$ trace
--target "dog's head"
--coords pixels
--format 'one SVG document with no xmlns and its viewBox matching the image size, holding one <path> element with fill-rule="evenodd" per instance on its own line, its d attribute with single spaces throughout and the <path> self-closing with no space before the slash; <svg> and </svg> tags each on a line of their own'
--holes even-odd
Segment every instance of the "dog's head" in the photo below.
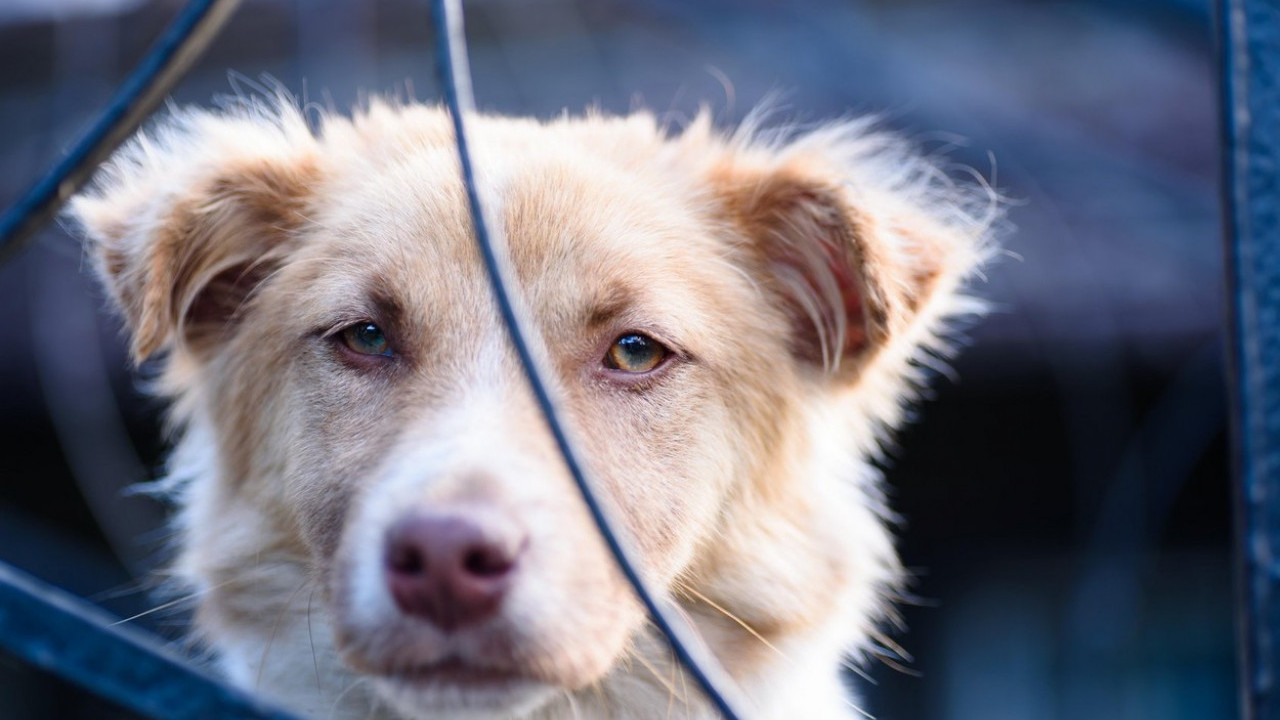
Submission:
<svg viewBox="0 0 1280 720">
<path fill-rule="evenodd" d="M 214 644 L 234 655 L 295 589 L 255 567 L 292 568 L 331 620 L 335 647 L 345 667 L 373 679 L 380 695 L 405 713 L 520 711 L 615 674 L 644 631 L 644 616 L 598 537 L 522 377 L 480 265 L 447 117 L 436 108 L 375 106 L 351 121 L 333 118 L 315 135 L 293 109 L 181 112 L 109 163 L 96 190 L 73 203 L 100 274 L 126 319 L 137 359 L 164 354 L 161 386 L 173 398 L 193 479 L 184 492 L 182 568 L 205 590 L 199 616 Z M 473 123 L 478 164 L 566 415 L 601 495 L 651 580 L 693 611 L 715 606 L 774 640 L 840 627 L 837 645 L 856 645 L 869 633 L 898 570 L 867 464 L 882 429 L 894 426 L 914 378 L 911 357 L 933 342 L 942 319 L 967 309 L 956 288 L 983 257 L 985 228 L 930 166 L 856 124 L 839 124 L 785 139 L 719 135 L 701 118 L 679 134 L 666 134 L 646 115 L 533 122 L 479 116 Z M 756 654 L 744 650 L 729 660 L 730 670 L 749 678 Z M 726 643 L 736 626 L 703 627 Z M 292 661 L 305 676 L 312 660 Z"/>
</svg>

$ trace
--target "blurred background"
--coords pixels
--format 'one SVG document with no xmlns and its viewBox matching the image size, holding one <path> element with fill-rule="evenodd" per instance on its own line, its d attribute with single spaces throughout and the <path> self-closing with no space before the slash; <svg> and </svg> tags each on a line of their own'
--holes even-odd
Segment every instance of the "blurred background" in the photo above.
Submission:
<svg viewBox="0 0 1280 720">
<path fill-rule="evenodd" d="M 978 291 L 993 300 L 997 312 L 968 332 L 971 343 L 901 437 L 886 475 L 901 516 L 901 551 L 917 578 L 899 642 L 910 656 L 871 662 L 856 683 L 871 715 L 888 720 L 1208 720 L 1236 718 L 1225 418 L 1214 64 L 1208 0 L 810 0 L 473 0 L 467 6 L 476 91 L 486 110 L 543 116 L 594 105 L 619 112 L 645 104 L 678 125 L 705 102 L 726 126 L 772 95 L 785 118 L 809 120 L 874 111 L 890 126 L 988 177 L 1012 200 L 1007 251 Z M 36 247 L 0 271 L 0 303 L 6 322 L 0 345 L 0 558 L 130 618 L 158 605 L 149 576 L 164 559 L 163 507 L 125 489 L 154 476 L 164 452 L 157 407 L 128 372 L 119 326 L 86 276 L 77 243 L 51 226 Z M 246 0 L 226 30 L 174 95 L 176 102 L 208 104 L 216 94 L 253 90 L 266 74 L 306 100 L 345 110 L 374 91 L 436 100 L 428 3 L 418 0 Z M 11 203 L 77 136 L 180 6 L 176 0 L 0 0 L 0 206 Z M 0 655 L 0 716 L 7 718 L 126 718 L 132 716 Z M 157 611 L 131 622 L 179 639 L 184 615 Z"/>
</svg>

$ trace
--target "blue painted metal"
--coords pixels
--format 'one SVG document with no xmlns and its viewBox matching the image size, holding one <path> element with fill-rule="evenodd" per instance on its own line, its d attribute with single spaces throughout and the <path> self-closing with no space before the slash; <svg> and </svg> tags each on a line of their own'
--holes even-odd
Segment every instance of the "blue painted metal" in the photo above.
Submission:
<svg viewBox="0 0 1280 720">
<path fill-rule="evenodd" d="M 748 706 L 734 683 L 692 628 L 668 605 L 669 600 L 648 587 L 630 550 L 595 493 L 580 456 L 557 412 L 558 403 L 544 379 L 546 372 L 533 348 L 541 346 L 521 303 L 506 260 L 499 223 L 491 222 L 478 188 L 468 143 L 467 116 L 474 114 L 474 100 L 463 26 L 461 0 L 432 0 L 437 33 L 437 67 L 453 123 L 460 164 L 478 246 L 510 340 L 519 357 L 528 382 L 568 470 L 617 565 L 687 671 L 725 720 L 736 720 L 747 717 L 742 709 Z"/>
<path fill-rule="evenodd" d="M 1248 720 L 1280 720 L 1280 378 L 1280 5 L 1274 0 L 1221 0 L 1217 9 L 1223 74 L 1224 216 L 1227 234 L 1228 310 L 1232 338 L 1228 373 L 1235 420 L 1233 439 L 1238 480 L 1236 487 L 1237 552 L 1239 568 L 1242 689 L 1244 714 Z"/>
<path fill-rule="evenodd" d="M 145 633 L 120 625 L 101 609 L 0 563 L 0 649 L 143 715 L 162 720 L 232 719 L 290 720 L 292 716 L 225 685 Z M 189 68 L 232 13 L 239 0 L 192 0 L 179 14 L 125 82 L 99 118 L 64 157 L 0 218 L 0 262 L 12 258 L 22 246 L 90 176 L 100 162 L 137 128 Z"/>
<path fill-rule="evenodd" d="M 0 264 L 12 258 L 25 244 L 89 178 L 93 172 L 154 110 L 203 52 L 239 4 L 240 0 L 190 0 L 120 87 L 100 116 L 64 157 L 21 198 L 0 217 Z"/>
<path fill-rule="evenodd" d="M 0 563 L 0 648 L 34 665 L 54 673 L 124 707 L 157 720 L 290 720 L 294 717 L 219 682 L 147 634 L 117 623 L 101 609 Z"/>
<path fill-rule="evenodd" d="M 145 635 L 114 623 L 102 610 L 0 563 L 0 648 L 142 714 L 158 719 L 213 718 L 287 718 L 291 717 L 219 682 Z M 729 720 L 744 717 L 739 709 L 744 705 L 735 686 L 689 628 L 647 587 L 593 494 L 574 448 L 558 419 L 553 399 L 541 379 L 516 302 L 509 296 L 500 259 L 489 236 L 466 144 L 464 112 L 474 108 L 461 21 L 461 4 L 455 0 L 435 2 L 440 44 L 440 67 L 453 117 L 457 141 L 478 239 L 513 342 L 567 464 L 606 541 L 654 621 L 714 706 Z M 120 90 L 99 119 L 60 162 L 0 218 L 0 262 L 11 257 L 132 131 L 139 125 L 190 66 L 232 12 L 239 0 L 191 0 Z"/>
</svg>

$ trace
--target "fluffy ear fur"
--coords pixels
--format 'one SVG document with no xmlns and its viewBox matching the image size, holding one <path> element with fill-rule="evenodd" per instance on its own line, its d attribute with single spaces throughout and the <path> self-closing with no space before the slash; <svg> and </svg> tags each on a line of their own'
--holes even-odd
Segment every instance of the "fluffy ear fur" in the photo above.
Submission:
<svg viewBox="0 0 1280 720">
<path fill-rule="evenodd" d="M 123 313 L 132 337 L 132 352 L 137 362 L 170 345 L 197 352 L 219 339 L 253 289 L 278 266 L 306 218 L 309 189 L 320 179 L 314 140 L 301 116 L 290 108 L 245 108 L 232 115 L 185 111 L 166 119 L 151 133 L 138 135 L 100 171 L 94 190 L 73 199 L 68 217 L 83 230 L 99 275 Z"/>
<path fill-rule="evenodd" d="M 919 346 L 936 350 L 940 322 L 950 316 L 980 309 L 958 293 L 958 288 L 988 256 L 988 232 L 999 211 L 994 193 L 969 198 L 952 184 L 943 172 L 890 137 L 868 132 L 864 122 L 844 122 L 785 139 L 762 139 L 749 127 L 727 142 L 725 155 L 710 171 L 712 186 L 734 229 L 747 239 L 747 248 L 765 284 L 792 319 L 792 353 L 848 386 L 883 354 L 909 353 Z"/>
</svg>

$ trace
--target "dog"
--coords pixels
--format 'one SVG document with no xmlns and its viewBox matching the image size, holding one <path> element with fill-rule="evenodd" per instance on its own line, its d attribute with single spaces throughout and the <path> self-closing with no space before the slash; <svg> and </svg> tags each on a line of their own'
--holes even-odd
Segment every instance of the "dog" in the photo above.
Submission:
<svg viewBox="0 0 1280 720">
<path fill-rule="evenodd" d="M 194 599 L 194 630 L 230 681 L 310 716 L 352 718 L 714 718 L 634 598 L 583 505 L 525 381 L 482 270 L 448 114 L 429 106 L 376 100 L 350 117 L 328 115 L 316 130 L 291 102 L 247 101 L 221 110 L 177 109 L 118 151 L 67 211 L 128 331 L 134 360 L 155 359 L 155 392 L 169 401 L 174 447 L 162 485 L 178 506 L 175 575 Z M 874 653 L 904 585 L 877 463 L 934 362 L 948 351 L 948 321 L 982 311 L 964 287 L 991 256 L 998 201 L 982 183 L 953 182 L 941 165 L 863 119 L 770 130 L 757 117 L 733 131 L 717 130 L 705 110 L 679 129 L 664 127 L 650 114 L 565 116 L 547 121 L 483 115 L 471 119 L 473 152 L 566 417 L 605 505 L 639 559 L 640 571 L 686 616 L 762 718 L 859 718 L 841 669 Z"/>
</svg>

